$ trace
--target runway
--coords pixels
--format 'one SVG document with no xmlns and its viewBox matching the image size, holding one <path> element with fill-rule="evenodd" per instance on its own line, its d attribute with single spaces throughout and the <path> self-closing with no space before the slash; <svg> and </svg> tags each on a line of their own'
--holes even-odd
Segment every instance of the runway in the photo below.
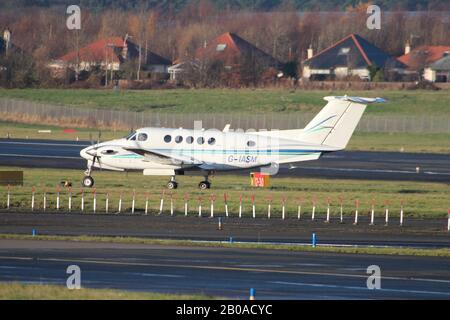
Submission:
<svg viewBox="0 0 450 320">
<path fill-rule="evenodd" d="M 65 285 L 67 277 L 66 270 L 69 265 L 78 265 L 81 270 L 81 287 L 121 289 L 135 291 L 147 291 L 167 293 L 204 294 L 235 299 L 248 299 L 249 288 L 256 288 L 256 299 L 450 299 L 450 259 L 442 258 L 336 254 L 257 249 L 183 247 L 131 244 L 85 243 L 76 242 L 0 240 L 0 281 L 15 281 L 31 283 Z M 371 290 L 367 288 L 367 268 L 372 265 L 380 266 L 381 275 L 381 289 Z"/>
<path fill-rule="evenodd" d="M 381 152 L 343 151 L 323 155 L 320 160 L 297 163 L 293 166 L 281 166 L 279 176 L 314 177 L 326 178 L 357 179 L 390 180 L 402 180 L 450 183 L 450 156 L 445 154 L 432 154 Z M 90 144 L 86 142 L 47 140 L 0 139 L 0 165 L 5 166 L 35 167 L 48 168 L 63 168 L 84 170 L 86 165 L 84 160 L 80 158 L 79 151 Z M 419 173 L 416 172 L 416 167 L 420 168 Z"/>
</svg>

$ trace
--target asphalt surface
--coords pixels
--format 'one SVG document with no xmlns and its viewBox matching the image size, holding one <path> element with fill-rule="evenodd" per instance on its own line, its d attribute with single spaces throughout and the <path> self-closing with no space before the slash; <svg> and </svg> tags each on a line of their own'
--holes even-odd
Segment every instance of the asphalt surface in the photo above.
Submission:
<svg viewBox="0 0 450 320">
<path fill-rule="evenodd" d="M 222 224 L 223 230 L 218 230 L 218 218 L 200 217 L 193 214 L 187 217 L 180 215 L 171 217 L 168 213 L 160 215 L 118 214 L 56 213 L 5 212 L 0 212 L 0 233 L 8 233 L 31 234 L 34 228 L 39 235 L 63 235 L 76 236 L 80 235 L 144 237 L 148 238 L 209 241 L 230 241 L 230 237 L 235 242 L 305 243 L 311 243 L 312 232 L 317 234 L 318 244 L 397 246 L 431 248 L 450 248 L 450 239 L 446 219 L 406 219 L 403 227 L 400 228 L 398 219 L 391 219 L 389 226 L 385 226 L 382 217 L 377 217 L 374 226 L 370 226 L 368 217 L 364 215 L 359 216 L 359 225 L 353 225 L 351 217 L 345 217 L 343 225 L 334 216 L 330 223 L 324 223 L 324 217 L 318 217 L 314 222 L 306 217 L 299 221 L 293 218 L 282 220 L 278 218 L 267 219 L 263 218 L 222 218 Z"/>
<path fill-rule="evenodd" d="M 178 247 L 151 245 L 136 245 L 47 241 L 0 240 L 0 281 L 15 281 L 31 283 L 65 285 L 68 276 L 65 271 L 69 265 L 78 265 L 81 270 L 81 285 L 85 287 L 122 289 L 136 291 L 147 291 L 169 293 L 203 294 L 242 299 L 248 299 L 249 288 L 256 288 L 256 299 L 450 299 L 450 259 L 444 258 L 333 254 L 308 252 L 292 252 L 279 250 L 191 247 Z M 367 267 L 373 265 L 380 266 L 381 289 L 371 290 L 367 288 Z"/>
<path fill-rule="evenodd" d="M 323 155 L 321 159 L 314 161 L 301 162 L 292 167 L 281 166 L 279 176 L 315 177 L 328 178 L 355 179 L 394 180 L 426 181 L 433 182 L 450 182 L 450 155 L 444 154 L 431 154 L 384 152 L 367 152 L 343 151 Z M 9 166 L 52 168 L 67 168 L 84 170 L 86 166 L 85 160 L 80 158 L 79 151 L 90 144 L 86 142 L 47 140 L 0 139 L 0 165 Z M 417 167 L 421 168 L 419 173 L 415 172 Z"/>
</svg>

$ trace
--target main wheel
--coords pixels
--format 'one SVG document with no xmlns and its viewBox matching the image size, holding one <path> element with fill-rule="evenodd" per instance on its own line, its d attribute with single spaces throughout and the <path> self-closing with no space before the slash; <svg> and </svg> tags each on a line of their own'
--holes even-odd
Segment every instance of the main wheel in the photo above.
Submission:
<svg viewBox="0 0 450 320">
<path fill-rule="evenodd" d="M 85 187 L 90 188 L 94 185 L 94 180 L 91 176 L 87 176 L 85 177 L 84 177 L 82 181 L 82 185 Z"/>
<path fill-rule="evenodd" d="M 177 182 L 173 181 L 169 181 L 167 184 L 167 188 L 170 189 L 177 189 L 178 185 Z"/>
<path fill-rule="evenodd" d="M 198 186 L 200 190 L 205 190 L 210 188 L 210 183 L 207 181 L 204 181 L 200 182 Z"/>
</svg>

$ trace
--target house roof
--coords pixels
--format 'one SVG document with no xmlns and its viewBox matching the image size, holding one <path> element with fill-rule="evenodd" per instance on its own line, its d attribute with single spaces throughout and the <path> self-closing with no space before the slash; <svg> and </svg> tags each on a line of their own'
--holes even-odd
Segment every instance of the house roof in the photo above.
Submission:
<svg viewBox="0 0 450 320">
<path fill-rule="evenodd" d="M 356 34 L 351 34 L 340 40 L 331 46 L 319 52 L 311 58 L 304 61 L 304 64 L 315 69 L 330 69 L 338 67 L 365 68 L 374 65 L 378 67 L 383 67 L 389 62 L 391 67 L 405 67 L 402 63 L 379 48 L 372 44 L 362 37 Z"/>
<path fill-rule="evenodd" d="M 283 64 L 273 57 L 234 33 L 227 32 L 217 37 L 211 41 L 204 47 L 197 49 L 195 53 L 195 58 L 200 59 L 208 58 L 216 60 L 221 60 L 230 64 L 234 64 L 237 58 L 251 54 L 256 56 L 270 66 L 279 67 Z"/>
<path fill-rule="evenodd" d="M 126 42 L 120 37 L 111 37 L 98 40 L 86 46 L 79 49 L 79 53 L 80 61 L 93 62 L 99 63 L 106 60 L 116 63 L 123 62 L 122 51 L 125 45 L 127 46 L 127 58 L 134 59 L 139 56 L 139 50 L 136 44 L 128 40 Z M 146 65 L 154 64 L 171 65 L 171 61 L 153 52 L 149 51 L 148 50 L 146 59 L 143 57 L 143 64 Z M 75 62 L 77 58 L 78 52 L 75 50 L 57 59 L 66 62 Z"/>
<path fill-rule="evenodd" d="M 450 52 L 450 46 L 428 46 L 425 45 L 417 47 L 408 53 L 397 59 L 406 65 L 411 68 L 417 68 L 421 64 L 428 65 L 444 57 L 445 52 Z"/>
<path fill-rule="evenodd" d="M 438 60 L 431 64 L 430 65 L 429 67 L 434 70 L 445 71 L 450 71 L 450 55 L 448 55 Z"/>
</svg>

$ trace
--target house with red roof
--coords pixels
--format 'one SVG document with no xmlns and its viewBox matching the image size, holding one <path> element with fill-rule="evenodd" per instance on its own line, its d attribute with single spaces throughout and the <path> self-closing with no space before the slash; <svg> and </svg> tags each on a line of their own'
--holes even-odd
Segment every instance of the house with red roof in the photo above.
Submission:
<svg viewBox="0 0 450 320">
<path fill-rule="evenodd" d="M 121 67 L 126 61 L 139 59 L 139 46 L 129 40 L 128 35 L 123 38 L 119 37 L 111 37 L 97 40 L 77 50 L 75 50 L 53 61 L 49 66 L 56 72 L 67 68 L 79 73 L 83 71 L 89 72 L 96 68 L 112 72 L 121 70 Z M 151 51 L 141 48 L 141 70 L 154 73 L 167 73 L 167 69 L 173 62 Z"/>
<path fill-rule="evenodd" d="M 308 48 L 307 59 L 303 61 L 302 78 L 312 80 L 332 80 L 355 76 L 363 80 L 371 80 L 369 68 L 389 69 L 390 72 L 397 72 L 405 68 L 405 65 L 381 49 L 372 44 L 358 34 L 351 34 L 314 55 L 312 47 Z"/>
<path fill-rule="evenodd" d="M 220 61 L 226 70 L 231 71 L 238 71 L 246 59 L 251 59 L 257 62 L 259 66 L 267 69 L 272 68 L 279 71 L 283 65 L 282 63 L 270 55 L 236 34 L 228 32 L 220 35 L 209 42 L 205 42 L 203 47 L 197 49 L 194 54 L 190 59 L 179 59 L 176 64 L 169 68 L 170 77 L 172 80 L 176 80 L 178 74 L 186 70 L 186 65 Z"/>
<path fill-rule="evenodd" d="M 398 60 L 405 64 L 408 68 L 409 72 L 422 73 L 424 79 L 433 82 L 449 82 L 448 56 L 450 55 L 450 46 L 446 46 L 442 45 L 434 46 L 423 45 L 411 50 L 408 44 L 405 49 L 405 54 L 398 58 Z"/>
</svg>

